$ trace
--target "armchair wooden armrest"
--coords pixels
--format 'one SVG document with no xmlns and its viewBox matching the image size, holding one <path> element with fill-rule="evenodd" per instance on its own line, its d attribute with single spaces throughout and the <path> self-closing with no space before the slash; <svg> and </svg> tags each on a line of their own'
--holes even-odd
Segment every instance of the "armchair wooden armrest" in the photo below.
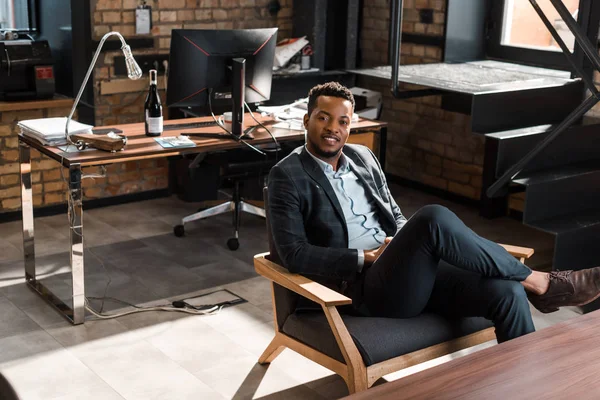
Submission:
<svg viewBox="0 0 600 400">
<path fill-rule="evenodd" d="M 532 248 L 515 246 L 511 245 L 501 244 L 499 242 L 499 245 L 506 249 L 510 254 L 517 258 L 519 258 L 523 264 L 524 260 L 530 258 L 534 253 L 534 249 Z"/>
<path fill-rule="evenodd" d="M 256 272 L 262 276 L 288 289 L 325 307 L 346 305 L 352 303 L 351 299 L 310 279 L 298 274 L 291 273 L 286 269 L 279 265 L 265 258 L 270 253 L 257 254 L 254 258 L 254 264 Z"/>
</svg>

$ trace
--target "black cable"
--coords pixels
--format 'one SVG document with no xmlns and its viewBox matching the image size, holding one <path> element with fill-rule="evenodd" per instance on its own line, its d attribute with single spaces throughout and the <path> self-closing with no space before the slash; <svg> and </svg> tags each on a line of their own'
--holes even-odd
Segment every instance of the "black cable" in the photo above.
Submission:
<svg viewBox="0 0 600 400">
<path fill-rule="evenodd" d="M 254 121 L 267 131 L 273 140 L 275 145 L 276 161 L 277 164 L 278 160 L 279 145 L 276 138 L 268 128 L 255 118 L 255 117 L 249 106 L 245 101 L 244 104 L 251 116 Z"/>
<path fill-rule="evenodd" d="M 213 119 L 216 124 L 234 139 L 239 142 L 241 142 L 250 148 L 262 155 L 266 157 L 266 153 L 260 150 L 254 146 L 248 143 L 235 135 L 230 131 L 220 124 L 217 119 L 213 112 L 212 105 L 211 96 L 212 98 L 212 89 L 213 88 L 209 89 L 208 97 L 209 109 Z"/>
</svg>

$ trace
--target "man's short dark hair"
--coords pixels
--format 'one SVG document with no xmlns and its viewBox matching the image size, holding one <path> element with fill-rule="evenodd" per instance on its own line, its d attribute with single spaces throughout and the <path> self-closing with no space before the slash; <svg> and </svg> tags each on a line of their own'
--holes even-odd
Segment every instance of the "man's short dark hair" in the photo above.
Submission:
<svg viewBox="0 0 600 400">
<path fill-rule="evenodd" d="M 318 97 L 323 96 L 328 96 L 342 98 L 347 100 L 351 102 L 353 110 L 355 105 L 355 101 L 352 93 L 349 89 L 337 82 L 326 82 L 328 83 L 321 84 L 314 87 L 310 90 L 308 98 L 308 115 L 310 116 L 316 105 Z"/>
</svg>

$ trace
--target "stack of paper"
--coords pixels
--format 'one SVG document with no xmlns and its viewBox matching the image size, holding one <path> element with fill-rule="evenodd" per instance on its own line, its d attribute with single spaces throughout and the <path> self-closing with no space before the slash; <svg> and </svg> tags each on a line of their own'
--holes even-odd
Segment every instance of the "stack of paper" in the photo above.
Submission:
<svg viewBox="0 0 600 400">
<path fill-rule="evenodd" d="M 67 143 L 65 132 L 67 117 L 57 117 L 55 118 L 45 118 L 19 121 L 18 125 L 21 129 L 22 134 L 37 140 L 42 144 L 51 146 L 62 145 Z M 69 134 L 92 133 L 93 126 L 80 123 L 72 119 L 69 125 Z"/>
</svg>

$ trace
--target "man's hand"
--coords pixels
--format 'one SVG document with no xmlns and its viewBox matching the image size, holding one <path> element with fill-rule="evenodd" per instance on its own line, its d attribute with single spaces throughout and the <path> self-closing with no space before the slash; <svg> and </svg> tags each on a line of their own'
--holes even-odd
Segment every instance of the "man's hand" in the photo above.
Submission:
<svg viewBox="0 0 600 400">
<path fill-rule="evenodd" d="M 365 250 L 364 253 L 364 267 L 370 267 L 377 259 L 382 253 L 393 238 L 394 237 L 386 237 L 383 244 L 378 248 L 371 250 Z"/>
</svg>

